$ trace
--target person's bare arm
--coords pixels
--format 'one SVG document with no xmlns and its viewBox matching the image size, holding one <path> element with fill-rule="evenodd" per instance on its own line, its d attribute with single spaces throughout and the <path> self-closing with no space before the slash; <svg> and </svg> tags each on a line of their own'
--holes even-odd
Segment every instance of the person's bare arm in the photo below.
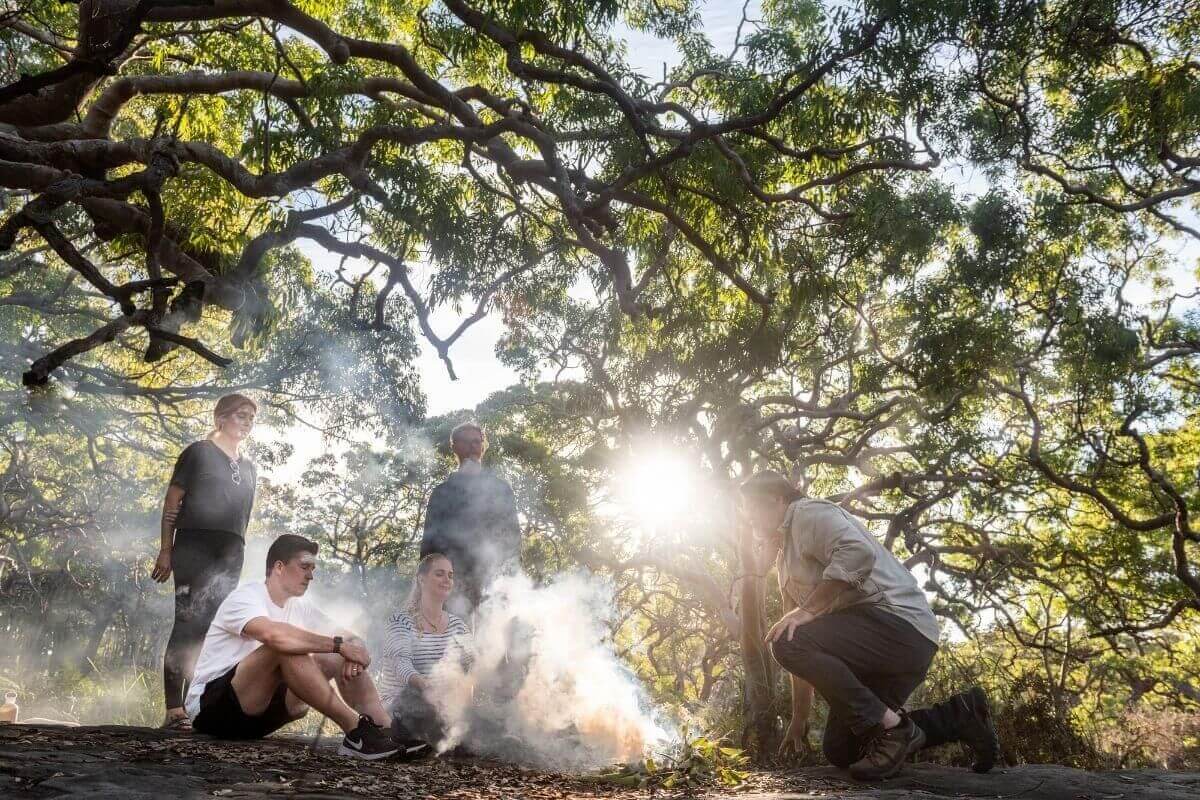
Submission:
<svg viewBox="0 0 1200 800">
<path fill-rule="evenodd" d="M 318 609 L 311 607 L 309 620 L 311 629 L 324 631 L 330 636 L 340 636 L 344 639 L 341 651 L 345 653 L 347 647 L 353 644 L 361 647 L 364 653 L 368 653 L 365 641 L 354 632 L 339 625 Z M 347 658 L 343 664 L 343 677 L 347 680 L 355 680 L 367 674 L 365 668 L 360 669 L 358 663 Z"/>
<path fill-rule="evenodd" d="M 851 588 L 849 584 L 841 580 L 825 579 L 818 583 L 815 588 L 804 602 L 803 608 L 814 616 L 820 616 L 829 610 L 841 594 Z"/>
<path fill-rule="evenodd" d="M 365 640 L 350 630 L 343 628 L 338 628 L 335 634 L 343 637 L 341 652 L 344 656 L 349 646 L 361 647 L 363 653 L 369 655 Z M 346 657 L 343 666 L 343 677 L 347 680 L 356 680 L 367 675 L 366 666 Z"/>
<path fill-rule="evenodd" d="M 259 641 L 265 646 L 282 653 L 295 655 L 321 653 L 333 653 L 335 646 L 333 637 L 315 633 L 290 624 L 271 620 L 265 617 L 258 617 L 249 621 L 243 628 L 243 634 Z M 343 642 L 339 652 L 347 662 L 355 663 L 365 668 L 369 666 L 370 658 L 366 648 L 360 640 L 353 638 Z"/>
<path fill-rule="evenodd" d="M 164 500 L 160 523 L 160 550 L 152 571 L 152 578 L 157 582 L 164 582 L 170 577 L 172 569 L 171 562 L 175 525 L 185 492 L 182 487 L 172 484 L 168 487 Z"/>
<path fill-rule="evenodd" d="M 849 584 L 839 580 L 823 580 L 817 586 L 805 602 L 804 606 L 795 608 L 787 613 L 771 627 L 766 636 L 766 642 L 769 643 L 783 639 L 790 641 L 795 630 L 802 625 L 806 624 L 827 611 L 842 592 L 850 588 Z"/>
</svg>

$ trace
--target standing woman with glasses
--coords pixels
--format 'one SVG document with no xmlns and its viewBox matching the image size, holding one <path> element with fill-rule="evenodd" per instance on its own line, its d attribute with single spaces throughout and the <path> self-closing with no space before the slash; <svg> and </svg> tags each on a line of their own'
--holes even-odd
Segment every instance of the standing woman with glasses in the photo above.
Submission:
<svg viewBox="0 0 1200 800">
<path fill-rule="evenodd" d="M 205 439 L 189 445 L 178 458 L 166 493 L 161 522 L 161 548 L 152 572 L 153 580 L 162 583 L 174 573 L 175 595 L 175 622 L 164 656 L 164 686 L 167 716 L 162 727 L 173 730 L 190 730 L 190 723 L 183 706 L 185 682 L 190 681 L 201 645 L 219 605 L 237 585 L 243 564 L 245 533 L 255 496 L 256 466 L 239 449 L 254 425 L 258 405 L 242 394 L 230 394 L 219 398 L 214 411 L 214 429 Z"/>
</svg>

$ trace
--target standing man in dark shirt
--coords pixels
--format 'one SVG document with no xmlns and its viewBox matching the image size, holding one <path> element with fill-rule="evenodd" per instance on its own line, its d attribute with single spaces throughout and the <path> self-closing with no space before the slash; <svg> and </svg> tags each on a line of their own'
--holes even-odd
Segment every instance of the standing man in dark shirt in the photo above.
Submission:
<svg viewBox="0 0 1200 800">
<path fill-rule="evenodd" d="M 513 492 L 508 483 L 482 467 L 481 460 L 487 448 L 486 434 L 476 422 L 467 422 L 454 427 L 450 439 L 451 448 L 459 462 L 459 468 L 433 490 L 428 504 L 420 553 L 422 558 L 436 552 L 449 556 L 456 575 L 456 591 L 446 606 L 465 618 L 479 605 L 484 591 L 501 572 L 518 565 L 520 546 L 520 531 Z"/>
</svg>

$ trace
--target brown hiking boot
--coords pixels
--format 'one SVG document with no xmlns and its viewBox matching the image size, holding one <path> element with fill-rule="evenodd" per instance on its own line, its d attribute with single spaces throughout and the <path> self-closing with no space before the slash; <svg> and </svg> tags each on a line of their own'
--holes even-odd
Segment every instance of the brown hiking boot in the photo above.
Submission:
<svg viewBox="0 0 1200 800">
<path fill-rule="evenodd" d="M 986 773 L 993 767 L 1000 754 L 1000 746 L 987 696 L 983 689 L 976 686 L 956 698 L 963 706 L 959 713 L 958 739 L 970 747 L 976 757 L 971 769 L 978 773 Z"/>
<path fill-rule="evenodd" d="M 849 767 L 850 775 L 859 781 L 877 781 L 895 775 L 902 767 L 906 758 L 924 745 L 925 736 L 922 730 L 906 715 L 902 714 L 901 723 L 893 728 L 881 731 L 868 743 L 863 757 Z"/>
</svg>

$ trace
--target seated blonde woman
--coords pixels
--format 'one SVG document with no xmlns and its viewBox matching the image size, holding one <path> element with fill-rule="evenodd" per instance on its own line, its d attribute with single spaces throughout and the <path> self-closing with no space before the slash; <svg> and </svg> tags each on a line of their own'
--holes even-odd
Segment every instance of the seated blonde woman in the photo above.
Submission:
<svg viewBox="0 0 1200 800">
<path fill-rule="evenodd" d="M 444 736 L 442 722 L 430 699 L 432 674 L 436 665 L 446 658 L 456 658 L 468 670 L 472 662 L 469 629 L 461 618 L 445 610 L 444 606 L 454 587 L 454 572 L 450 561 L 444 554 L 432 553 L 421 559 L 407 600 L 403 609 L 392 616 L 388 624 L 383 656 L 383 668 L 379 687 L 385 706 L 392 710 L 392 739 L 408 746 L 409 752 L 415 752 L 421 742 L 434 745 Z"/>
</svg>

